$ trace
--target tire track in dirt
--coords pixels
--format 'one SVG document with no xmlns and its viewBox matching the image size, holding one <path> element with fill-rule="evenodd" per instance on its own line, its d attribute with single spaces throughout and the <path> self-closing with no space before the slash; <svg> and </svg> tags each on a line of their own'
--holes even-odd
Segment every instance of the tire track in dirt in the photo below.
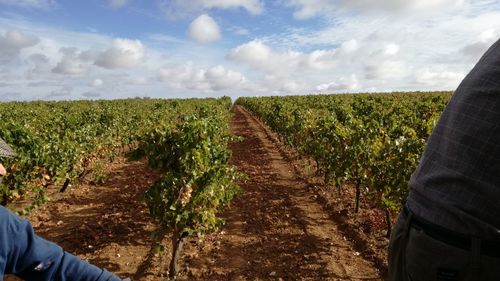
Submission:
<svg viewBox="0 0 500 281">
<path fill-rule="evenodd" d="M 352 245 L 342 236 L 336 225 L 323 210 L 322 206 L 315 200 L 315 195 L 308 192 L 305 183 L 299 179 L 293 171 L 293 167 L 284 159 L 276 145 L 266 134 L 265 130 L 248 112 L 237 106 L 233 110 L 231 128 L 234 134 L 242 136 L 245 140 L 231 144 L 233 154 L 232 163 L 249 176 L 248 180 L 240 184 L 244 191 L 233 202 L 230 208 L 223 215 L 227 223 L 220 233 L 209 236 L 200 244 L 191 239 L 186 246 L 186 254 L 183 260 L 184 269 L 181 273 L 187 280 L 382 280 L 379 273 L 373 266 L 352 249 Z"/>
</svg>

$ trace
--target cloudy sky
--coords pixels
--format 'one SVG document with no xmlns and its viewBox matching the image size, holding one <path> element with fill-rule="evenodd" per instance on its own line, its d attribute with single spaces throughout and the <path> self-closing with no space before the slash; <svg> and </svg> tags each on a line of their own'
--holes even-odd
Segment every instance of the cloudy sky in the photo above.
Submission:
<svg viewBox="0 0 500 281">
<path fill-rule="evenodd" d="M 0 101 L 44 99 L 48 100 L 122 98 L 147 96 L 159 98 L 260 95 L 428 90 L 453 90 L 487 48 L 500 37 L 500 0 L 225 0 L 85 0 L 0 0 Z"/>
</svg>

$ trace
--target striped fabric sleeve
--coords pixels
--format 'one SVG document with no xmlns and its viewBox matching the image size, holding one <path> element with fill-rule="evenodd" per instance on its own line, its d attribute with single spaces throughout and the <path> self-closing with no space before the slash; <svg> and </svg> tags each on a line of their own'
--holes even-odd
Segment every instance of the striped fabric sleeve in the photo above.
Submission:
<svg viewBox="0 0 500 281">
<path fill-rule="evenodd" d="M 12 149 L 4 140 L 0 138 L 0 157 L 4 157 L 11 158 L 16 156 L 17 155 Z"/>
</svg>

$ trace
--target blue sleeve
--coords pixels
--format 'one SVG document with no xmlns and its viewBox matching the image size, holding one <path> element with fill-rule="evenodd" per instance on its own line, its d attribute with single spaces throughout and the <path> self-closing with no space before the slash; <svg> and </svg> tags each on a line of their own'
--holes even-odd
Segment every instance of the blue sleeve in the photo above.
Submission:
<svg viewBox="0 0 500 281">
<path fill-rule="evenodd" d="M 31 225 L 29 222 L 16 216 L 6 209 L 0 206 L 0 273 L 13 274 L 18 276 L 25 280 L 39 280 L 43 281 L 47 280 L 72 281 L 121 281 L 121 279 L 110 273 L 86 262 L 66 252 L 60 247 L 53 243 L 43 239 L 35 234 Z"/>
</svg>

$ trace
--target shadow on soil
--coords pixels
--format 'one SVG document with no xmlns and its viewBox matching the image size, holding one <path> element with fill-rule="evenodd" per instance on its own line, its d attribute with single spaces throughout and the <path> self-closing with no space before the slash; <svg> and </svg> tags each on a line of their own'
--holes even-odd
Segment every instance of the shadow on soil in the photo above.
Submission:
<svg viewBox="0 0 500 281">
<path fill-rule="evenodd" d="M 143 202 L 142 198 L 145 191 L 159 175 L 153 171 L 149 170 L 143 162 L 129 162 L 122 164 L 119 170 L 111 169 L 106 183 L 102 186 L 78 186 L 78 190 L 66 194 L 55 204 L 50 207 L 50 221 L 57 225 L 47 227 L 41 226 L 36 233 L 58 244 L 70 253 L 82 256 L 107 251 L 98 257 L 89 258 L 89 262 L 116 273 L 131 272 L 127 267 L 127 260 L 137 257 L 128 257 L 124 255 L 136 255 L 145 253 L 118 253 L 123 247 L 132 246 L 127 249 L 133 249 L 136 245 L 150 249 L 152 242 L 151 235 L 154 228 L 146 206 Z M 115 262 L 120 255 L 124 256 L 124 264 Z M 85 189 L 89 194 L 83 194 Z M 96 193 L 99 196 L 91 196 Z"/>
</svg>

